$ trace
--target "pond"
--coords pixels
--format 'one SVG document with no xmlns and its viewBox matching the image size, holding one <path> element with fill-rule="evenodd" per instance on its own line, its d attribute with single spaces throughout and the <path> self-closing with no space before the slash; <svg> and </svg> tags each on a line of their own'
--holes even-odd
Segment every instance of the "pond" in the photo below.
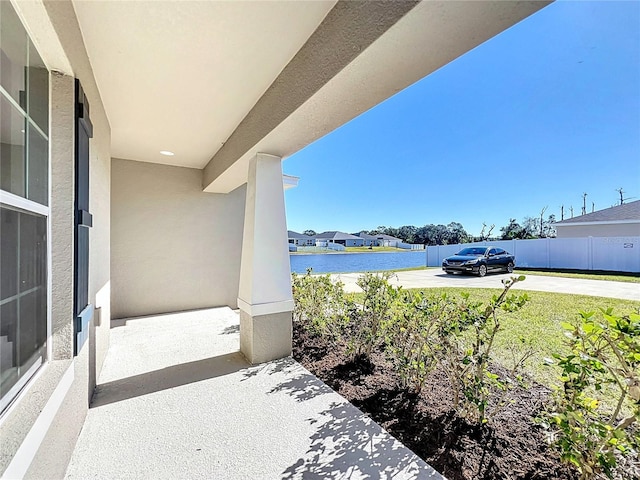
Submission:
<svg viewBox="0 0 640 480">
<path fill-rule="evenodd" d="M 389 270 L 422 266 L 426 266 L 426 254 L 425 250 L 408 252 L 352 253 L 304 254 L 290 254 L 291 271 L 297 273 L 305 273 L 308 268 L 312 268 L 315 273 L 336 273 L 359 272 L 378 270 Z"/>
</svg>

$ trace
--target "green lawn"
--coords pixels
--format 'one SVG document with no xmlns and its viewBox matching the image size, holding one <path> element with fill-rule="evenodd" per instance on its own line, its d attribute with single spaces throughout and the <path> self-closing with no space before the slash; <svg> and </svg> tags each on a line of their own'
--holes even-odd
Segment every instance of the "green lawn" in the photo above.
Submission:
<svg viewBox="0 0 640 480">
<path fill-rule="evenodd" d="M 365 246 L 361 247 L 346 247 L 346 253 L 367 253 L 388 252 L 409 252 L 412 250 L 403 249 L 392 247 L 372 247 Z"/>
<path fill-rule="evenodd" d="M 632 283 L 640 283 L 640 276 L 605 274 L 591 273 L 561 272 L 540 271 L 532 270 L 526 270 L 516 269 L 515 272 L 526 275 L 536 275 L 560 277 L 573 278 L 578 278 L 599 280 L 616 281 Z"/>
</svg>

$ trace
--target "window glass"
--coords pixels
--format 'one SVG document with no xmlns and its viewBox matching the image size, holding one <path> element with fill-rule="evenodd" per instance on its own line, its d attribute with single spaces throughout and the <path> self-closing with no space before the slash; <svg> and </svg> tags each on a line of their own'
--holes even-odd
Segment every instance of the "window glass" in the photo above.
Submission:
<svg viewBox="0 0 640 480">
<path fill-rule="evenodd" d="M 46 346 L 47 324 L 46 225 L 46 217 L 5 207 L 0 207 L 0 275 L 1 279 L 0 304 L 0 353 L 1 357 L 0 392 L 4 395 L 13 387 L 19 378 L 27 372 L 32 365 L 43 358 Z"/>
<path fill-rule="evenodd" d="M 31 42 L 29 42 L 28 84 L 27 107 L 27 112 L 29 117 L 42 131 L 46 135 L 48 135 L 48 103 L 49 73 L 40 56 Z"/>
<path fill-rule="evenodd" d="M 28 154 L 27 158 L 28 174 L 27 176 L 28 180 L 27 198 L 41 204 L 48 205 L 48 142 L 32 124 L 29 124 L 28 131 Z"/>
<path fill-rule="evenodd" d="M 48 209 L 41 207 L 48 205 L 49 178 L 48 139 L 49 73 L 22 25 L 10 2 L 0 0 L 0 190 L 23 198 L 19 199 L 11 195 L 3 195 L 0 207 L 0 414 L 6 408 L 45 359 L 48 335 L 47 296 L 48 273 L 47 268 L 47 235 Z"/>
<path fill-rule="evenodd" d="M 28 63 L 27 59 L 28 51 L 28 36 L 10 2 L 0 0 L 0 82 L 4 90 L 21 106 L 26 109 L 26 87 L 25 67 Z"/>
<path fill-rule="evenodd" d="M 26 158 L 25 141 L 25 125 L 26 121 L 24 117 L 15 106 L 13 106 L 5 96 L 0 96 L 0 187 L 1 189 L 23 197 L 26 196 L 26 184 L 25 179 L 26 171 L 25 156 Z"/>
</svg>

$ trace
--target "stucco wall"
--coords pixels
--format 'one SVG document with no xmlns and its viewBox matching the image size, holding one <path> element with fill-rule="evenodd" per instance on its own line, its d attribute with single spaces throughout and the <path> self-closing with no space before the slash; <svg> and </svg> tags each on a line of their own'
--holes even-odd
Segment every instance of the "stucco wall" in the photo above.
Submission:
<svg viewBox="0 0 640 480">
<path fill-rule="evenodd" d="M 50 124 L 51 200 L 50 204 L 51 290 L 51 329 L 49 361 L 5 414 L 0 425 L 1 450 L 0 473 L 11 464 L 12 472 L 22 472 L 17 476 L 28 478 L 61 478 L 85 418 L 91 393 L 109 344 L 110 322 L 109 290 L 110 276 L 110 126 L 100 97 L 71 2 L 65 0 L 56 2 L 14 2 L 15 7 L 50 72 Z M 93 227 L 90 232 L 89 301 L 99 308 L 101 324 L 91 330 L 94 334 L 77 356 L 73 357 L 73 276 L 74 116 L 74 78 L 80 79 L 91 108 L 90 115 L 94 128 L 90 148 L 90 211 L 93 215 Z M 28 442 L 23 442 L 28 434 L 32 435 Z"/>
<path fill-rule="evenodd" d="M 612 237 L 635 236 L 640 236 L 640 222 L 635 223 L 616 224 L 598 225 L 557 225 L 557 238 L 594 237 Z"/>
<path fill-rule="evenodd" d="M 227 194 L 202 193 L 202 170 L 160 165 L 113 158 L 111 168 L 111 280 L 111 305 L 113 318 L 119 318 L 226 305 L 235 307 L 237 302 L 245 199 L 245 186 Z"/>
</svg>

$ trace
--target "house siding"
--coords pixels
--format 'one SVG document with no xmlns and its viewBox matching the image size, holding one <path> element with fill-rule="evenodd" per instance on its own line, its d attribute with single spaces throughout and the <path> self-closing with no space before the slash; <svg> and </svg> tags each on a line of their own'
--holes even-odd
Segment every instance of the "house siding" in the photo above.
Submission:
<svg viewBox="0 0 640 480">
<path fill-rule="evenodd" d="M 119 318 L 227 305 L 235 307 L 237 303 L 246 187 L 241 187 L 228 194 L 203 193 L 201 188 L 202 174 L 200 170 L 117 159 L 112 160 L 112 229 L 111 252 L 112 317 Z"/>
<path fill-rule="evenodd" d="M 574 225 L 568 224 L 556 226 L 557 234 L 557 238 L 597 237 L 612 237 L 635 236 L 640 236 L 640 222 L 635 223 L 624 223 L 616 224 L 594 225 Z"/>
</svg>

